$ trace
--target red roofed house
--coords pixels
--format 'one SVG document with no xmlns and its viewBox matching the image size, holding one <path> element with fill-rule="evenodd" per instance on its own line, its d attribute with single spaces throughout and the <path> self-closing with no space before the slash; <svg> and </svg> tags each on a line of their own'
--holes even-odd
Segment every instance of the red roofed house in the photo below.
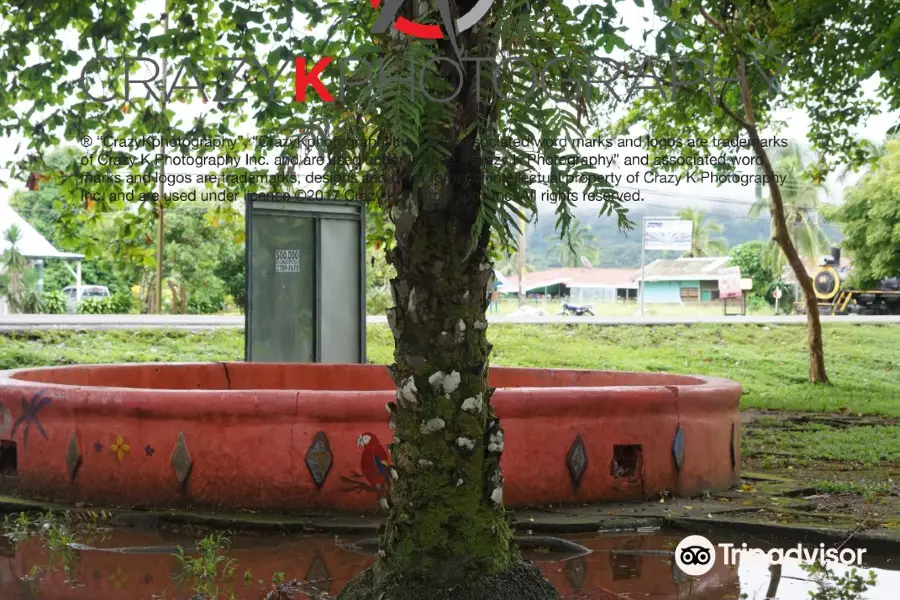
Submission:
<svg viewBox="0 0 900 600">
<path fill-rule="evenodd" d="M 568 297 L 572 303 L 607 302 L 637 298 L 638 284 L 632 280 L 639 270 L 633 269 L 593 268 L 573 268 L 558 268 L 526 273 L 524 279 L 524 289 L 527 295 L 539 294 L 555 297 Z M 504 294 L 518 294 L 519 283 L 517 275 L 503 276 L 498 273 L 497 277 L 500 283 L 499 291 Z"/>
</svg>

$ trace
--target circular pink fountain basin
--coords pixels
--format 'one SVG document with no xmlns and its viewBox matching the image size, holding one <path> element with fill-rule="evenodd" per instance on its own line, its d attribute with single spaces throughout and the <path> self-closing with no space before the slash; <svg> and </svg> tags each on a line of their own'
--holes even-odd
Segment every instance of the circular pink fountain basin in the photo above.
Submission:
<svg viewBox="0 0 900 600">
<path fill-rule="evenodd" d="M 0 371 L 0 468 L 3 491 L 33 498 L 78 503 L 156 507 L 204 506 L 225 509 L 376 511 L 386 486 L 378 471 L 364 461 L 379 444 L 386 448 L 392 440 L 385 405 L 397 396 L 386 367 L 376 365 L 269 364 L 229 363 L 91 365 Z M 506 433 L 503 460 L 505 505 L 514 507 L 647 499 L 664 492 L 685 496 L 732 487 L 740 481 L 739 385 L 729 380 L 669 374 L 511 368 L 490 369 L 494 408 Z"/>
</svg>

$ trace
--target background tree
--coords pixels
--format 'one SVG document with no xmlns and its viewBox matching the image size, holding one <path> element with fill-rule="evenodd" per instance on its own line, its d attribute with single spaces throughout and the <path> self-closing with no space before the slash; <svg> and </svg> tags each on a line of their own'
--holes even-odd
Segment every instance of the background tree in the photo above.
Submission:
<svg viewBox="0 0 900 600">
<path fill-rule="evenodd" d="M 750 295 L 761 299 L 773 306 L 775 302 L 772 292 L 777 288 L 781 290 L 783 296 L 779 302 L 780 306 L 790 307 L 793 300 L 793 293 L 790 287 L 778 281 L 775 270 L 773 271 L 764 257 L 770 246 L 769 242 L 757 241 L 749 241 L 734 247 L 729 253 L 731 265 L 739 267 L 743 277 L 752 279 L 753 286 Z"/>
<path fill-rule="evenodd" d="M 592 263 L 597 262 L 599 256 L 596 246 L 598 242 L 597 237 L 590 228 L 579 219 L 575 219 L 571 224 L 564 237 L 552 236 L 545 240 L 553 244 L 546 253 L 551 265 L 555 263 L 563 267 L 582 267 L 582 256 Z"/>
<path fill-rule="evenodd" d="M 860 182 L 846 192 L 843 204 L 828 211 L 828 218 L 840 224 L 844 237 L 842 247 L 851 253 L 854 258 L 853 267 L 853 277 L 859 285 L 873 284 L 886 277 L 900 276 L 900 139 L 886 143 L 886 153 L 873 171 L 865 175 Z"/>
<path fill-rule="evenodd" d="M 785 223 L 790 239 L 801 257 L 814 264 L 818 257 L 828 252 L 830 242 L 820 223 L 820 192 L 823 188 L 823 184 L 814 184 L 808 180 L 806 173 L 807 168 L 801 147 L 793 142 L 786 147 L 773 150 L 770 154 L 774 171 L 786 178 L 781 186 Z M 780 276 L 784 267 L 788 264 L 784 253 L 776 241 L 776 225 L 774 217 L 770 213 L 772 238 L 764 251 L 764 259 L 773 271 Z M 765 196 L 756 200 L 749 210 L 748 217 L 753 219 L 757 218 L 764 212 L 768 212 L 771 204 L 771 196 Z"/>
<path fill-rule="evenodd" d="M 900 134 L 887 135 L 887 138 L 881 142 L 875 142 L 869 139 L 863 138 L 859 140 L 859 145 L 862 151 L 866 153 L 868 162 L 866 166 L 873 170 L 877 168 L 879 163 L 887 154 L 887 143 L 890 141 L 900 139 Z M 851 174 L 858 172 L 860 164 L 845 164 L 838 170 L 838 181 L 843 184 L 847 182 Z"/>
<path fill-rule="evenodd" d="M 724 256 L 728 250 L 727 241 L 722 238 L 710 239 L 710 235 L 722 232 L 721 224 L 713 220 L 706 221 L 706 211 L 688 208 L 677 211 L 676 215 L 684 220 L 691 221 L 692 225 L 692 236 L 691 249 L 681 256 L 697 258 L 712 256 Z"/>
<path fill-rule="evenodd" d="M 712 148 L 704 144 L 685 144 L 679 153 L 694 170 L 690 159 L 700 155 L 738 153 L 741 147 L 749 149 L 768 180 L 771 213 L 775 227 L 774 237 L 800 285 L 806 299 L 809 349 L 809 380 L 814 383 L 827 383 L 820 321 L 812 282 L 789 235 L 781 191 L 767 150 L 776 144 L 763 140 L 759 129 L 769 122 L 773 108 L 797 98 L 781 91 L 780 80 L 794 61 L 809 58 L 803 40 L 787 33 L 798 25 L 794 20 L 802 18 L 785 2 L 778 0 L 762 3 L 751 0 L 682 0 L 675 2 L 654 0 L 654 8 L 664 23 L 657 34 L 657 49 L 669 55 L 672 67 L 663 71 L 671 76 L 663 80 L 672 92 L 659 87 L 644 93 L 625 122 L 626 126 L 640 122 L 655 138 L 706 140 L 713 138 L 732 140 L 743 138 L 744 146 Z M 735 169 L 726 162 L 717 166 L 721 172 Z M 653 159 L 668 151 L 650 150 Z M 681 83 L 672 90 L 672 77 Z"/>
<path fill-rule="evenodd" d="M 166 233 L 164 274 L 166 285 L 172 290 L 172 312 L 184 314 L 217 312 L 223 309 L 226 290 L 225 282 L 215 274 L 224 260 L 233 260 L 240 250 L 244 237 L 243 217 L 239 213 L 226 217 L 234 209 L 229 206 L 213 208 L 206 204 L 178 203 L 166 213 Z"/>
</svg>

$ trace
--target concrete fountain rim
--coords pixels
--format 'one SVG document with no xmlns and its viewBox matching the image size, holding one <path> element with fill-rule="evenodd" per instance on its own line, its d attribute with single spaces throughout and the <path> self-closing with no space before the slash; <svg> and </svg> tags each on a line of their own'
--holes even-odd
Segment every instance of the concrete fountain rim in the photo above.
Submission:
<svg viewBox="0 0 900 600">
<path fill-rule="evenodd" d="M 27 367 L 0 371 L 0 388 L 11 386 L 49 391 L 55 390 L 64 391 L 94 389 L 115 392 L 131 391 L 154 395 L 170 393 L 212 393 L 230 395 L 253 393 L 261 395 L 311 392 L 321 397 L 351 393 L 358 397 L 379 396 L 396 391 L 393 386 L 388 385 L 374 389 L 358 389 L 334 387 L 261 387 L 225 388 L 200 387 L 192 388 L 124 386 L 120 385 L 95 385 L 49 381 L 21 377 L 25 375 L 38 375 L 42 373 L 76 373 L 100 369 L 144 369 L 213 368 L 218 365 L 227 372 L 230 365 L 252 366 L 264 369 L 283 368 L 327 369 L 383 371 L 389 377 L 386 365 L 377 364 L 335 363 L 249 363 L 242 361 L 211 361 L 207 362 L 156 362 L 106 363 Z M 496 392 L 526 392 L 563 390 L 571 392 L 601 391 L 611 393 L 632 392 L 664 388 L 678 395 L 679 391 L 709 390 L 728 391 L 740 390 L 740 384 L 732 380 L 713 376 L 673 373 L 665 371 L 630 371 L 558 368 L 492 366 L 489 371 L 504 374 L 579 376 L 593 376 L 646 377 L 650 379 L 671 379 L 667 381 L 612 385 L 496 385 Z"/>
</svg>

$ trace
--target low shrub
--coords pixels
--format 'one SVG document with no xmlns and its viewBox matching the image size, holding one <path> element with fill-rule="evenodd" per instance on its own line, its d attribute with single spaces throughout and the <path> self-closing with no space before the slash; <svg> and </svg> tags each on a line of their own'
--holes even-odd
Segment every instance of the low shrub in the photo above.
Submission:
<svg viewBox="0 0 900 600">
<path fill-rule="evenodd" d="M 62 314 L 67 312 L 67 298 L 65 294 L 58 290 L 42 292 L 41 312 L 45 314 Z"/>
<path fill-rule="evenodd" d="M 77 305 L 76 309 L 78 314 L 116 314 L 113 302 L 112 297 L 106 297 L 104 298 L 87 298 L 80 301 Z"/>
</svg>

